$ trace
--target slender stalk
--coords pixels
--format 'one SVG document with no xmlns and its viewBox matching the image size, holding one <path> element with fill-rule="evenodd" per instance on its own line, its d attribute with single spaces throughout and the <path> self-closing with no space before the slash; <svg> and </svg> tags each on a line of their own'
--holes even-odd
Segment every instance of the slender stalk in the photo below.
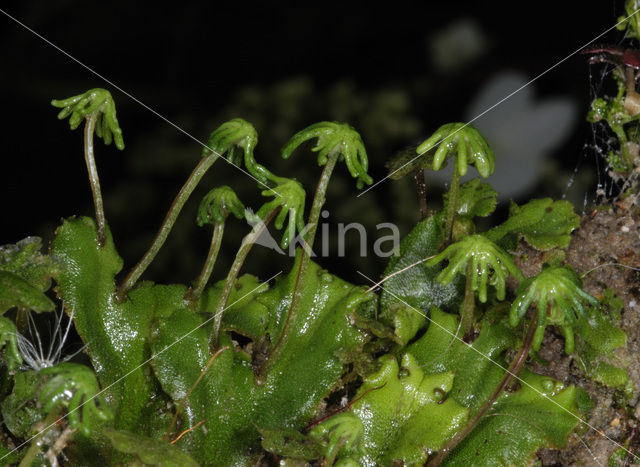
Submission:
<svg viewBox="0 0 640 467">
<path fill-rule="evenodd" d="M 447 245 L 451 242 L 452 238 L 453 226 L 456 212 L 457 212 L 459 185 L 460 176 L 456 167 L 454 167 L 449 194 L 448 206 L 446 215 L 445 234 L 445 244 Z"/>
<path fill-rule="evenodd" d="M 465 438 L 472 432 L 486 413 L 493 405 L 513 377 L 517 377 L 521 371 L 532 347 L 533 339 L 537 325 L 537 319 L 532 317 L 522 346 L 509 368 L 489 398 L 478 411 L 471 422 L 460 432 L 445 445 L 432 460 L 427 463 L 428 467 L 436 467 L 440 465 L 451 451 Z"/>
<path fill-rule="evenodd" d="M 315 195 L 308 219 L 306 240 L 308 248 L 302 248 L 301 259 L 298 268 L 295 285 L 293 290 L 291 302 L 282 331 L 276 343 L 272 348 L 266 360 L 265 365 L 261 373 L 261 377 L 264 377 L 271 367 L 279 358 L 291 336 L 297 317 L 305 287 L 307 272 L 310 261 L 310 252 L 313 246 L 320 215 L 321 211 L 326 199 L 325 196 L 329 181 L 340 154 L 338 151 L 333 151 L 328 155 L 328 159 L 323 169 L 320 179 L 316 188 Z"/>
<path fill-rule="evenodd" d="M 98 114 L 94 112 L 86 116 L 86 120 L 84 138 L 84 146 L 85 160 L 87 167 L 94 203 L 97 228 L 97 240 L 99 247 L 103 247 L 106 240 L 106 222 L 97 167 L 95 163 L 93 137 Z"/>
<path fill-rule="evenodd" d="M 55 424 L 58 419 L 61 412 L 60 408 L 54 408 L 39 425 L 46 427 L 32 439 L 30 446 L 18 467 L 31 467 L 38 453 L 41 452 L 43 445 L 43 440 L 47 434 L 47 433 Z"/>
<path fill-rule="evenodd" d="M 170 208 L 165 217 L 163 222 L 150 247 L 133 269 L 129 273 L 118 288 L 117 292 L 118 300 L 122 301 L 126 295 L 153 260 L 166 240 L 179 214 L 187 200 L 207 171 L 219 157 L 218 153 L 213 153 L 207 157 L 202 159 L 193 171 L 175 198 Z"/>
<path fill-rule="evenodd" d="M 210 278 L 214 267 L 221 244 L 224 231 L 224 222 L 219 223 L 214 223 L 211 243 L 210 248 L 201 273 L 198 278 L 194 287 L 189 289 L 184 298 L 191 302 L 197 302 Z"/>
<path fill-rule="evenodd" d="M 417 194 L 420 210 L 421 220 L 425 219 L 428 215 L 427 201 L 426 196 L 426 189 L 424 173 L 424 169 L 420 168 L 414 172 L 414 179 L 416 184 Z"/>
<path fill-rule="evenodd" d="M 470 261 L 467 267 L 465 289 L 465 293 L 460 313 L 461 327 L 463 338 L 465 338 L 469 336 L 473 327 L 473 322 L 475 307 L 475 292 L 472 288 L 472 274 L 476 273 Z"/>
<path fill-rule="evenodd" d="M 263 221 L 255 225 L 252 230 L 243 240 L 225 281 L 222 292 L 215 309 L 212 333 L 210 339 L 210 349 L 213 354 L 218 350 L 222 325 L 222 319 L 230 295 L 236 282 L 237 277 L 244 262 L 253 245 L 271 220 L 281 208 L 280 205 L 269 213 Z"/>
</svg>

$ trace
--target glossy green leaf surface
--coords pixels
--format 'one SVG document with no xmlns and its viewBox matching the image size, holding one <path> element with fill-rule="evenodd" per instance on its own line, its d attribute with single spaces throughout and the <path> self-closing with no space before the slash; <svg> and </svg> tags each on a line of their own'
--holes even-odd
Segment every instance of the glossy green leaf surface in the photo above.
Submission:
<svg viewBox="0 0 640 467">
<path fill-rule="evenodd" d="M 52 311 L 56 305 L 44 294 L 51 286 L 51 279 L 59 270 L 62 266 L 57 259 L 49 255 L 41 255 L 42 243 L 40 237 L 28 237 L 14 244 L 0 246 L 0 314 L 12 307 L 17 306 L 36 311 Z"/>
<path fill-rule="evenodd" d="M 14 322 L 0 315 L 0 350 L 4 349 L 4 359 L 6 360 L 8 369 L 11 371 L 15 370 L 22 362 L 22 358 L 19 351 L 17 341 L 17 332 Z"/>
<path fill-rule="evenodd" d="M 487 183 L 482 183 L 477 177 L 459 186 L 458 199 L 457 215 L 461 217 L 473 218 L 474 217 L 485 217 L 494 212 L 497 204 L 497 197 L 498 193 Z M 447 211 L 449 196 L 448 192 L 443 195 L 444 205 L 443 212 Z"/>
<path fill-rule="evenodd" d="M 257 295 L 269 290 L 269 284 L 260 282 L 258 278 L 252 275 L 247 274 L 238 278 L 233 291 L 228 302 L 230 306 L 225 310 L 223 322 L 223 329 L 235 332 L 251 339 L 256 342 L 264 335 L 269 327 L 271 315 L 267 307 L 255 299 Z M 201 305 L 201 309 L 215 308 L 222 285 L 221 281 L 212 288 L 208 289 L 207 294 Z"/>
<path fill-rule="evenodd" d="M 578 335 L 576 342 L 576 347 L 580 363 L 587 374 L 596 381 L 611 387 L 622 387 L 628 382 L 628 372 L 620 366 L 620 361 L 616 358 L 614 353 L 616 349 L 625 346 L 627 342 L 627 334 L 612 323 L 611 317 L 596 307 L 586 309 L 585 316 L 577 320 L 576 330 Z"/>
<path fill-rule="evenodd" d="M 422 326 L 426 323 L 426 318 L 420 313 L 413 308 L 406 306 L 402 308 L 394 308 L 393 317 L 393 327 L 396 338 L 402 346 L 406 345 L 418 332 Z"/>
<path fill-rule="evenodd" d="M 262 446 L 266 451 L 291 459 L 300 461 L 301 460 L 310 461 L 320 459 L 323 455 L 323 446 L 320 441 L 293 429 L 261 429 L 260 433 L 262 437 Z"/>
<path fill-rule="evenodd" d="M 495 311 L 488 311 L 481 322 L 482 327 L 479 335 L 472 344 L 473 349 L 456 337 L 458 326 L 458 319 L 456 315 L 445 313 L 433 306 L 429 315 L 432 321 L 424 335 L 407 348 L 407 352 L 412 354 L 420 364 L 424 372 L 430 374 L 451 371 L 456 375 L 449 395 L 466 407 L 475 410 L 482 406 L 499 382 L 504 372 L 496 363 L 506 368 L 502 355 L 506 349 L 518 347 L 518 338 L 506 321 L 506 317 Z"/>
<path fill-rule="evenodd" d="M 28 237 L 14 244 L 0 246 L 0 270 L 11 272 L 18 275 L 25 280 L 41 291 L 47 291 L 51 284 L 51 279 L 59 269 L 61 265 L 57 259 L 49 255 L 44 255 L 41 253 L 42 247 L 42 240 L 38 237 Z"/>
<path fill-rule="evenodd" d="M 568 436 L 579 425 L 578 397 L 584 397 L 583 390 L 572 385 L 565 388 L 562 384 L 548 377 L 537 375 L 525 370 L 521 376 L 524 382 L 518 391 L 503 393 L 479 424 L 463 442 L 449 454 L 442 465 L 451 466 L 482 466 L 527 465 L 535 460 L 536 453 L 541 447 L 558 448 L 565 446 Z"/>
<path fill-rule="evenodd" d="M 580 217 L 576 214 L 570 202 L 564 200 L 554 201 L 550 198 L 534 199 L 521 207 L 512 202 L 510 209 L 510 217 L 502 224 L 488 231 L 486 235 L 494 242 L 499 242 L 506 236 L 510 234 L 521 236 L 534 248 L 545 251 L 557 247 L 565 248 L 569 245 L 571 232 L 580 225 Z"/>
<path fill-rule="evenodd" d="M 0 408 L 2 414 L 3 422 L 10 431 L 16 436 L 23 438 L 27 438 L 32 434 L 31 430 L 35 423 L 39 421 L 44 417 L 36 403 L 38 388 L 42 381 L 41 377 L 38 373 L 29 371 L 30 372 L 17 372 L 15 376 L 14 388 L 11 394 L 2 401 Z"/>
<path fill-rule="evenodd" d="M 566 387 L 551 378 L 532 374 L 525 370 L 522 375 L 524 382 L 517 391 L 503 393 L 477 426 L 445 460 L 445 465 L 525 465 L 541 447 L 560 447 L 565 444 L 567 437 L 579 422 L 571 413 L 577 413 L 577 399 L 585 396 L 581 390 L 573 386 Z M 480 334 L 471 346 L 453 338 L 457 328 L 457 317 L 440 311 L 434 308 L 431 313 L 432 323 L 423 337 L 406 349 L 416 357 L 425 373 L 451 371 L 456 375 L 449 395 L 463 406 L 470 409 L 471 415 L 482 406 L 494 390 L 504 373 L 498 365 L 508 368 L 503 356 L 506 349 L 518 347 L 520 341 L 507 322 L 507 310 L 493 309 L 484 315 Z M 552 397 L 553 402 L 543 396 Z"/>
<path fill-rule="evenodd" d="M 246 462 L 260 445 L 259 429 L 300 428 L 313 417 L 321 401 L 337 383 L 348 361 L 364 343 L 366 336 L 351 325 L 350 314 L 355 313 L 359 304 L 374 297 L 328 273 L 312 263 L 308 285 L 305 289 L 302 311 L 295 332 L 281 355 L 263 381 L 256 381 L 254 368 L 266 354 L 270 346 L 276 342 L 288 309 L 295 280 L 296 266 L 270 290 L 257 294 L 254 299 L 236 307 L 231 316 L 232 327 L 241 328 L 242 321 L 251 323 L 245 334 L 256 334 L 259 329 L 252 320 L 241 316 L 258 312 L 266 322 L 265 332 L 253 343 L 252 356 L 246 349 L 230 348 L 222 351 L 213 361 L 199 383 L 187 399 L 183 413 L 183 430 L 205 420 L 206 432 L 200 428 L 192 431 L 179 442 L 204 464 L 216 461 L 216 465 L 233 465 Z M 171 345 L 153 361 L 154 369 L 165 391 L 176 401 L 183 399 L 205 368 L 210 358 L 209 346 L 210 322 L 201 314 L 182 307 L 160 321 L 150 346 L 155 354 Z M 224 334 L 220 344 L 231 347 L 230 339 Z M 191 331 L 187 339 L 176 340 Z"/>
<path fill-rule="evenodd" d="M 281 149 L 285 159 L 307 141 L 323 169 L 309 217 L 305 223 L 305 187 L 295 179 L 277 176 L 254 159 L 259 134 L 251 123 L 238 117 L 221 124 L 210 136 L 201 160 L 175 199 L 150 249 L 126 277 L 115 280 L 124 265 L 106 223 L 93 155 L 93 135 L 125 148 L 111 93 L 97 88 L 53 103 L 74 130 L 85 121 L 85 154 L 98 221 L 85 217 L 66 219 L 56 232 L 49 254 L 42 254 L 42 241 L 35 236 L 0 248 L 0 316 L 0 345 L 1 461 L 57 465 L 53 455 L 71 465 L 243 466 L 248 465 L 424 465 L 436 451 L 446 465 L 527 465 L 541 447 L 563 447 L 589 404 L 585 391 L 527 371 L 525 357 L 540 344 L 546 323 L 562 327 L 568 351 L 573 349 L 574 328 L 578 362 L 589 378 L 611 387 L 629 389 L 631 385 L 619 351 L 628 338 L 618 327 L 621 310 L 610 310 L 583 291 L 577 274 L 562 263 L 572 230 L 580 223 L 569 202 L 539 199 L 520 206 L 513 203 L 507 221 L 483 234 L 477 234 L 476 217 L 488 217 L 496 208 L 497 192 L 478 179 L 459 185 L 471 164 L 484 179 L 494 172 L 495 156 L 479 130 L 464 122 L 444 124 L 419 146 L 401 151 L 388 165 L 395 180 L 410 172 L 416 177 L 423 219 L 402 242 L 383 275 L 379 297 L 322 269 L 299 249 L 290 270 L 269 284 L 252 275 L 238 276 L 263 221 L 285 232 L 280 246 L 285 250 L 298 231 L 312 245 L 334 164 L 343 161 L 359 188 L 372 183 L 364 141 L 349 123 L 323 121 L 297 132 Z M 192 287 L 138 281 L 164 243 L 186 201 L 211 165 L 221 154 L 256 181 L 267 200 L 254 215 L 226 185 L 210 191 L 201 202 L 196 222 L 214 226 L 205 266 Z M 631 172 L 633 144 L 630 99 L 635 94 L 617 69 L 618 97 L 594 100 L 590 120 L 607 122 L 620 141 L 610 149 L 608 160 L 613 169 Z M 225 280 L 208 287 L 229 214 L 257 227 L 242 242 Z M 526 282 L 507 252 L 522 238 L 538 250 L 554 250 L 544 258 L 551 266 Z M 449 193 L 444 195 L 442 212 L 427 210 L 423 169 L 441 170 L 450 161 L 455 165 Z M 535 304 L 540 310 L 524 341 L 521 321 Z M 514 304 L 506 302 L 509 275 L 522 283 Z M 61 309 L 48 336 L 44 332 L 47 317 L 28 313 Z M 510 361 L 518 375 L 507 384 L 503 377 Z M 631 180 L 626 195 L 637 193 L 637 180 Z M 24 441 L 25 446 L 12 456 L 9 447 Z M 70 326 L 61 325 L 65 313 Z"/>
<path fill-rule="evenodd" d="M 411 354 L 405 354 L 400 363 L 391 354 L 381 357 L 379 371 L 367 377 L 354 398 L 356 402 L 348 409 L 361 423 L 361 428 L 342 414 L 331 418 L 321 425 L 330 426 L 326 431 L 343 429 L 342 439 L 349 439 L 347 427 L 351 427 L 352 436 L 351 449 L 346 449 L 347 455 L 362 465 L 391 465 L 400 459 L 405 465 L 422 465 L 430 452 L 439 449 L 450 436 L 466 422 L 468 410 L 446 395 L 451 390 L 454 377 L 452 372 L 427 375 L 422 370 L 419 364 Z M 342 424 L 336 424 L 332 419 L 342 417 Z M 359 441 L 357 430 L 361 429 L 362 433 Z"/>
<path fill-rule="evenodd" d="M 122 260 L 118 255 L 109 232 L 103 249 L 97 246 L 94 220 L 85 217 L 66 219 L 59 228 L 51 252 L 61 259 L 66 268 L 57 276 L 58 291 L 69 311 L 73 311 L 76 329 L 88 347 L 91 360 L 102 387 L 111 385 L 106 394 L 108 400 L 112 401 L 118 416 L 116 423 L 118 427 L 145 432 L 145 427 L 139 424 L 154 417 L 141 417 L 153 393 L 153 382 L 143 364 L 149 356 L 146 343 L 153 314 L 161 307 L 182 304 L 186 286 L 165 287 L 145 285 L 131 291 L 127 300 L 121 304 L 116 302 L 114 278 L 122 266 Z"/>
<path fill-rule="evenodd" d="M 408 306 L 407 304 L 424 313 L 428 312 L 431 306 L 455 309 L 462 299 L 462 291 L 464 279 L 462 276 L 455 278 L 447 285 L 443 285 L 436 279 L 441 269 L 437 266 L 427 266 L 423 262 L 412 267 L 415 263 L 437 254 L 439 245 L 444 241 L 443 228 L 434 216 L 421 221 L 400 243 L 399 255 L 392 257 L 384 273 L 385 277 L 397 273 L 385 282 L 381 297 L 381 318 L 392 322 L 395 310 Z M 406 268 L 404 272 L 398 272 Z"/>
<path fill-rule="evenodd" d="M 175 446 L 152 438 L 148 438 L 134 433 L 121 430 L 105 429 L 104 433 L 118 451 L 132 455 L 145 465 L 163 467 L 197 467 L 199 464 L 188 455 Z"/>
<path fill-rule="evenodd" d="M 78 429 L 86 436 L 91 436 L 95 426 L 113 418 L 113 414 L 106 404 L 104 397 L 102 397 L 95 375 L 91 369 L 84 365 L 65 362 L 52 367 L 46 368 L 40 371 L 41 375 L 50 376 L 40 389 L 38 401 L 43 405 L 43 411 L 45 415 L 58 406 L 62 406 L 68 409 L 69 426 Z"/>
<path fill-rule="evenodd" d="M 353 412 L 344 412 L 332 416 L 328 419 L 316 425 L 309 433 L 310 438 L 315 439 L 324 444 L 324 451 L 325 463 L 331 463 L 339 455 L 344 454 L 349 455 L 350 451 L 356 451 L 360 454 L 364 436 L 364 425 L 361 419 Z"/>
<path fill-rule="evenodd" d="M 13 273 L 5 271 L 0 271 L 0 314 L 5 312 L 12 307 L 19 307 L 39 312 L 46 311 L 52 311 L 55 307 L 54 303 L 42 292 L 21 277 Z"/>
</svg>

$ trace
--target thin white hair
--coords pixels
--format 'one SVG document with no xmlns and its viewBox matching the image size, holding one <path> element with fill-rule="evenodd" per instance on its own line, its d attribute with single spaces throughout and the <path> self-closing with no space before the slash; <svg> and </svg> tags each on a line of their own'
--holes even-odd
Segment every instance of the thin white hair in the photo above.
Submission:
<svg viewBox="0 0 640 467">
<path fill-rule="evenodd" d="M 23 360 L 23 364 L 20 369 L 37 371 L 54 366 L 62 362 L 66 362 L 72 358 L 86 347 L 86 345 L 76 352 L 63 358 L 62 355 L 72 324 L 74 312 L 73 309 L 63 330 L 63 326 L 64 304 L 58 312 L 54 311 L 55 318 L 53 330 L 50 329 L 49 343 L 48 347 L 44 346 L 32 313 L 28 312 L 29 338 L 17 332 L 17 342 L 18 348 Z"/>
</svg>

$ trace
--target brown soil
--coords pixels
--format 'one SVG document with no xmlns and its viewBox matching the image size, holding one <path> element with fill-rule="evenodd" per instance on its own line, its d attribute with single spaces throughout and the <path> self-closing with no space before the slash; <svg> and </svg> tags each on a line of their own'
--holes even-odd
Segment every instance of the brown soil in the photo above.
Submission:
<svg viewBox="0 0 640 467">
<path fill-rule="evenodd" d="M 586 427 L 570 438 L 566 447 L 561 450 L 542 449 L 538 454 L 543 465 L 608 465 L 609 457 L 618 447 L 615 443 L 596 432 L 594 428 L 621 445 L 629 441 L 632 452 L 640 454 L 638 428 L 640 416 L 640 267 L 640 214 L 611 207 L 599 210 L 583 218 L 580 229 L 574 233 L 565 260 L 582 276 L 584 290 L 599 298 L 606 288 L 612 288 L 624 303 L 621 326 L 628 336 L 627 346 L 615 354 L 621 365 L 628 365 L 627 370 L 635 388 L 630 399 L 625 401 L 620 391 L 603 386 L 587 378 L 575 356 L 566 356 L 563 351 L 564 341 L 559 333 L 548 332 L 540 351 L 540 356 L 550 362 L 547 366 L 536 364 L 532 371 L 552 376 L 566 383 L 579 385 L 586 390 L 594 403 L 594 408 L 590 410 L 586 421 L 592 428 Z M 538 273 L 548 254 L 535 251 L 522 243 L 516 253 L 517 264 L 528 277 Z M 626 465 L 632 465 L 629 455 Z"/>
</svg>

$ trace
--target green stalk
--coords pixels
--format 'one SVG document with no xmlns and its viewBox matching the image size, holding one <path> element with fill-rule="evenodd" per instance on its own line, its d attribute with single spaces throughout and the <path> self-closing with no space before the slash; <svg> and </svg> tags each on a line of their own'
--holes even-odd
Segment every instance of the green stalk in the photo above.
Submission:
<svg viewBox="0 0 640 467">
<path fill-rule="evenodd" d="M 87 167 L 94 203 L 97 228 L 97 241 L 100 248 L 102 248 L 106 240 L 106 222 L 97 167 L 95 163 L 93 137 L 98 114 L 94 112 L 86 116 L 86 120 L 84 138 L 84 146 L 85 160 Z"/>
<path fill-rule="evenodd" d="M 328 159 L 324 167 L 316 189 L 314 198 L 308 219 L 307 228 L 306 241 L 308 248 L 302 248 L 301 258 L 298 269 L 290 306 L 284 323 L 282 332 L 276 343 L 272 348 L 266 361 L 264 369 L 261 373 L 265 376 L 271 367 L 278 359 L 285 348 L 293 332 L 302 298 L 305 287 L 307 272 L 310 261 L 309 251 L 312 249 L 321 211 L 326 199 L 325 196 L 330 178 L 340 155 L 337 149 L 328 154 Z"/>
<path fill-rule="evenodd" d="M 175 198 L 157 234 L 148 250 L 132 270 L 128 274 L 117 290 L 117 294 L 118 300 L 122 301 L 126 295 L 153 260 L 165 242 L 178 216 L 187 200 L 207 171 L 219 157 L 218 153 L 213 153 L 207 157 L 203 158 L 195 168 Z"/>
<path fill-rule="evenodd" d="M 221 295 L 217 303 L 214 315 L 214 322 L 212 332 L 210 338 L 210 349 L 212 354 L 218 350 L 222 325 L 222 320 L 224 312 L 227 307 L 227 303 L 232 290 L 236 282 L 237 277 L 244 262 L 253 245 L 262 232 L 280 209 L 280 205 L 269 213 L 261 223 L 255 225 L 253 229 L 243 240 L 225 281 Z"/>
<path fill-rule="evenodd" d="M 36 435 L 31 441 L 29 448 L 19 465 L 19 467 L 31 467 L 38 453 L 40 453 L 42 448 L 43 442 L 42 444 L 43 439 L 47 433 L 57 421 L 61 412 L 60 408 L 54 408 L 45 418 L 42 422 L 42 424 L 45 428 Z"/>
<path fill-rule="evenodd" d="M 210 278 L 217 258 L 224 232 L 224 222 L 219 223 L 214 223 L 211 243 L 210 248 L 201 273 L 198 278 L 194 287 L 189 289 L 184 298 L 192 302 L 197 302 Z"/>
<path fill-rule="evenodd" d="M 537 327 L 537 319 L 532 318 L 530 322 L 524 342 L 520 350 L 497 386 L 489 398 L 478 411 L 471 422 L 467 424 L 465 428 L 454 436 L 438 453 L 432 460 L 427 463 L 427 467 L 436 467 L 440 465 L 451 451 L 463 440 L 469 435 L 478 424 L 486 413 L 493 405 L 513 377 L 517 377 L 521 371 L 532 347 L 534 334 Z"/>
<path fill-rule="evenodd" d="M 456 167 L 454 167 L 449 193 L 448 206 L 446 217 L 445 232 L 445 244 L 447 245 L 451 243 L 452 239 L 453 226 L 455 217 L 457 210 L 458 197 L 460 176 Z"/>
<path fill-rule="evenodd" d="M 472 274 L 476 273 L 470 261 L 467 267 L 465 289 L 465 293 L 460 313 L 461 327 L 463 338 L 465 338 L 469 336 L 473 328 L 473 324 L 475 307 L 475 292 L 472 288 Z"/>
</svg>

